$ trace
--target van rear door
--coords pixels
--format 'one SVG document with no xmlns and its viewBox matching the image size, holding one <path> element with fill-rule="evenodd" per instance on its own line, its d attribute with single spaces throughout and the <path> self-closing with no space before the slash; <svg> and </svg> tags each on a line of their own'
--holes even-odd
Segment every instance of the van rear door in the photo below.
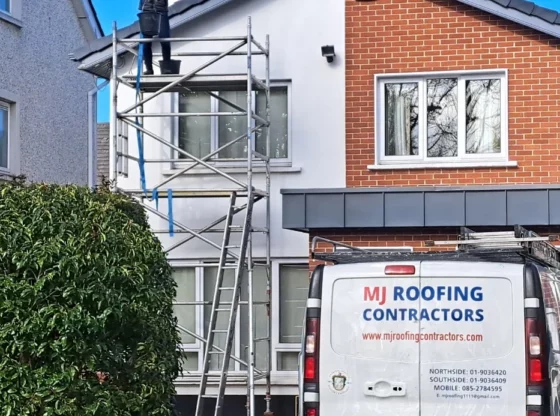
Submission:
<svg viewBox="0 0 560 416">
<path fill-rule="evenodd" d="M 524 266 L 514 264 L 462 262 L 424 261 L 421 265 L 421 286 L 420 307 L 423 314 L 420 333 L 420 362 L 421 414 L 426 415 L 526 416 L 525 332 L 524 323 Z"/>
<path fill-rule="evenodd" d="M 420 301 L 418 297 L 420 262 L 410 261 L 405 263 L 365 263 L 333 266 L 324 268 L 321 312 L 319 372 L 320 406 L 320 416 L 395 416 L 418 416 L 420 412 L 419 360 L 420 354 L 419 343 L 415 341 L 419 335 L 420 327 L 418 312 Z M 406 302 L 399 299 L 408 298 Z"/>
</svg>

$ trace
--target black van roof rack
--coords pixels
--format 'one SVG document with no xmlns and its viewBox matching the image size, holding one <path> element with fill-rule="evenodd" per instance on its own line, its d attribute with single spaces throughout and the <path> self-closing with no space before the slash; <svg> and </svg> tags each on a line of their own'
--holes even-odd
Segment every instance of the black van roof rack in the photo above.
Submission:
<svg viewBox="0 0 560 416">
<path fill-rule="evenodd" d="M 435 241 L 431 240 L 425 241 L 425 247 L 446 246 L 455 245 L 457 250 L 434 251 L 424 252 L 398 251 L 398 249 L 388 249 L 384 252 L 382 247 L 372 249 L 362 248 L 316 236 L 312 239 L 311 250 L 311 257 L 315 260 L 331 262 L 335 264 L 388 261 L 393 261 L 402 259 L 417 260 L 470 260 L 502 262 L 523 262 L 526 257 L 550 266 L 560 269 L 560 249 L 550 242 L 560 240 L 560 236 L 556 234 L 547 236 L 541 236 L 516 224 L 513 231 L 477 232 L 465 227 L 461 227 L 461 233 L 456 240 Z M 325 243 L 331 246 L 332 251 L 318 250 L 319 243 Z"/>
</svg>

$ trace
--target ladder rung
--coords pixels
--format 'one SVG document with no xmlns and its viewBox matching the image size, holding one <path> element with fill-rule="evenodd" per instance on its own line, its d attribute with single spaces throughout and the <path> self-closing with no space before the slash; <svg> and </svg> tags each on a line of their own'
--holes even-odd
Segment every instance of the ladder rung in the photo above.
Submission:
<svg viewBox="0 0 560 416">
<path fill-rule="evenodd" d="M 228 330 L 212 330 L 213 333 L 228 333 Z"/>
<path fill-rule="evenodd" d="M 209 354 L 217 355 L 221 354 L 225 354 L 224 353 L 223 351 L 219 351 L 213 350 L 208 352 L 210 353 Z"/>
<path fill-rule="evenodd" d="M 219 397 L 216 395 L 202 395 L 202 398 L 212 398 L 216 399 Z"/>
<path fill-rule="evenodd" d="M 219 308 L 214 311 L 218 312 L 230 312 L 230 309 L 227 309 Z"/>
<path fill-rule="evenodd" d="M 240 245 L 228 245 L 230 246 L 225 246 L 226 250 L 227 249 L 242 248 L 241 247 Z"/>
<path fill-rule="evenodd" d="M 220 287 L 219 290 L 235 290 L 235 288 L 233 287 Z"/>
<path fill-rule="evenodd" d="M 269 341 L 270 339 L 270 337 L 262 337 L 260 338 L 255 338 L 254 341 L 255 342 Z"/>
</svg>

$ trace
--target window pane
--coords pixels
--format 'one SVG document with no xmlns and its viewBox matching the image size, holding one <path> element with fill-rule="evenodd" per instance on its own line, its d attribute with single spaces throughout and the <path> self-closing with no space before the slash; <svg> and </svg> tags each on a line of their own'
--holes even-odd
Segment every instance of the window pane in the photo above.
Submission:
<svg viewBox="0 0 560 416">
<path fill-rule="evenodd" d="M 8 168 L 8 147 L 9 125 L 9 112 L 8 108 L 0 105 L 0 167 Z"/>
<path fill-rule="evenodd" d="M 262 267 L 255 267 L 253 271 L 253 296 L 254 302 L 265 302 L 267 298 L 266 292 L 267 284 L 266 270 Z M 254 331 L 254 337 L 259 338 L 268 337 L 268 314 L 266 305 L 254 305 L 254 318 L 255 322 Z M 240 309 L 241 357 L 244 361 L 248 361 L 248 332 L 249 328 L 248 305 L 241 305 Z M 268 353 L 267 342 L 257 342 L 254 347 L 255 351 L 255 364 L 258 369 L 265 369 L 268 361 Z M 248 294 L 247 275 L 245 274 L 242 285 L 241 300 L 248 301 Z M 241 366 L 242 371 L 247 367 Z"/>
<path fill-rule="evenodd" d="M 298 367 L 298 352 L 277 352 L 277 367 L 279 371 L 297 371 Z"/>
<path fill-rule="evenodd" d="M 452 157 L 458 155 L 458 79 L 431 79 L 427 81 L 427 153 L 428 157 Z"/>
<path fill-rule="evenodd" d="M 271 88 L 270 109 L 270 158 L 288 158 L 288 87 L 275 87 Z M 262 91 L 258 91 L 256 95 L 256 114 L 265 119 L 266 119 L 266 94 Z M 256 148 L 257 152 L 266 155 L 266 127 L 257 132 L 256 139 Z"/>
<path fill-rule="evenodd" d="M 206 267 L 204 270 L 204 301 L 212 302 L 213 299 L 218 267 Z M 218 312 L 215 330 L 226 330 L 230 313 L 225 312 Z M 210 370 L 220 370 L 223 362 L 223 354 L 212 354 L 210 361 Z M 212 306 L 213 305 L 204 305 L 204 337 L 207 338 Z M 226 287 L 233 287 L 234 275 L 235 271 L 231 269 L 225 269 L 222 285 Z M 226 333 L 216 333 L 214 336 L 214 345 L 225 346 Z M 223 291 L 222 298 L 222 302 L 228 302 L 231 296 L 232 291 Z M 230 359 L 229 367 L 230 371 L 234 369 L 234 361 Z M 221 305 L 222 309 L 229 308 L 229 305 Z M 232 354 L 234 354 L 235 349 L 232 349 Z"/>
<path fill-rule="evenodd" d="M 198 117 L 179 117 L 179 148 L 188 152 L 194 156 L 201 158 L 207 155 L 211 152 L 211 117 L 204 116 Z M 211 112 L 211 100 L 209 95 L 204 92 L 188 92 L 180 94 L 179 103 L 179 112 L 184 113 L 192 113 Z M 184 155 L 180 154 L 178 158 L 188 158 Z"/>
<path fill-rule="evenodd" d="M 196 300 L 196 287 L 195 268 L 184 268 L 182 269 L 175 269 L 173 272 L 173 277 L 177 284 L 177 289 L 176 302 L 192 302 Z M 177 317 L 179 325 L 191 331 L 196 333 L 196 311 L 194 305 L 174 305 L 173 307 L 176 318 Z M 184 344 L 194 344 L 196 340 L 190 335 L 181 330 L 180 329 L 181 342 Z"/>
<path fill-rule="evenodd" d="M 219 147 L 220 147 L 232 141 L 247 132 L 247 116 L 220 116 L 218 121 Z M 247 145 L 248 141 L 245 137 L 219 153 L 219 158 L 246 158 L 247 154 Z M 247 93 L 242 91 L 222 91 L 220 96 L 246 110 L 247 107 Z M 218 112 L 238 112 L 240 111 L 219 100 Z"/>
<path fill-rule="evenodd" d="M 501 151 L 501 83 L 499 79 L 491 79 L 489 80 L 474 80 L 466 81 L 466 153 L 471 154 L 498 153 Z"/>
<path fill-rule="evenodd" d="M 308 292 L 309 278 L 309 272 L 308 265 L 280 265 L 279 289 L 280 325 L 280 343 L 295 343 L 299 344 L 301 341 L 302 328 Z"/>
<path fill-rule="evenodd" d="M 182 372 L 181 376 L 185 377 L 189 375 L 188 372 L 193 371 L 198 371 L 198 353 L 189 351 L 183 351 L 181 355 Z"/>
<path fill-rule="evenodd" d="M 0 0 L 0 10 L 10 13 L 11 12 L 10 5 L 10 0 Z"/>
<path fill-rule="evenodd" d="M 418 83 L 397 83 L 395 84 L 385 84 L 385 156 L 397 156 L 418 155 Z"/>
</svg>

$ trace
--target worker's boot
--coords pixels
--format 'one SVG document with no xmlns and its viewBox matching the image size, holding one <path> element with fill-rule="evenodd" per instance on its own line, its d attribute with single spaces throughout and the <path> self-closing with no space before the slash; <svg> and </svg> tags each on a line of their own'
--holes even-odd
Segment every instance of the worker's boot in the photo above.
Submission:
<svg viewBox="0 0 560 416">
<path fill-rule="evenodd" d="M 153 66 L 151 62 L 145 62 L 145 68 L 146 68 L 143 74 L 146 75 L 153 75 L 154 73 Z"/>
</svg>

